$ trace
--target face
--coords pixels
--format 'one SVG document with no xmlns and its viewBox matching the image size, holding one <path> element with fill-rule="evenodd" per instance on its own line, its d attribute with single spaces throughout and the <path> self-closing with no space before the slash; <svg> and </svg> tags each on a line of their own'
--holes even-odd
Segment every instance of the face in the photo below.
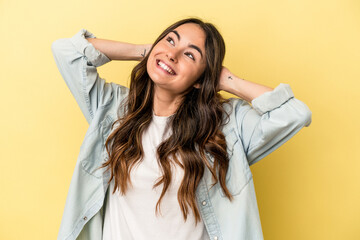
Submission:
<svg viewBox="0 0 360 240">
<path fill-rule="evenodd" d="M 191 87 L 199 87 L 199 84 L 194 84 L 204 71 L 206 66 L 205 53 L 205 33 L 198 24 L 190 23 L 186 23 L 174 29 L 155 45 L 149 56 L 147 64 L 147 71 L 155 86 L 155 92 L 158 87 L 171 93 L 177 95 L 181 94 Z"/>
</svg>

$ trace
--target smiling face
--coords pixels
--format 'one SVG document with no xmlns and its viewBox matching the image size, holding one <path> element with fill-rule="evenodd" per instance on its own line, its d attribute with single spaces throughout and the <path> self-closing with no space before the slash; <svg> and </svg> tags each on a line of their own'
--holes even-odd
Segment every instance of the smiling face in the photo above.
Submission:
<svg viewBox="0 0 360 240">
<path fill-rule="evenodd" d="M 187 23 L 182 25 L 181 25 L 170 32 L 156 44 L 149 55 L 147 63 L 147 71 L 155 86 L 154 87 L 155 91 L 159 88 L 165 90 L 174 95 L 180 95 L 182 94 L 191 87 L 199 87 L 199 85 L 195 83 L 204 71 L 206 66 L 205 47 L 205 41 L 206 37 L 205 33 L 200 26 L 194 23 Z"/>
</svg>

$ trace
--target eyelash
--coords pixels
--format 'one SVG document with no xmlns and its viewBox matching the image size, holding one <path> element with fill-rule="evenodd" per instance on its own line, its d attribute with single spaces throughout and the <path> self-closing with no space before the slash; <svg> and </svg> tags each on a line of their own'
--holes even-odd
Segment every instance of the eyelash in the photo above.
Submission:
<svg viewBox="0 0 360 240">
<path fill-rule="evenodd" d="M 195 58 L 193 54 L 189 52 L 188 52 L 184 54 L 188 54 L 192 56 L 190 58 L 195 61 Z M 174 41 L 173 42 L 175 41 L 170 37 L 167 37 L 166 40 L 167 41 L 171 44 L 170 41 Z"/>
</svg>

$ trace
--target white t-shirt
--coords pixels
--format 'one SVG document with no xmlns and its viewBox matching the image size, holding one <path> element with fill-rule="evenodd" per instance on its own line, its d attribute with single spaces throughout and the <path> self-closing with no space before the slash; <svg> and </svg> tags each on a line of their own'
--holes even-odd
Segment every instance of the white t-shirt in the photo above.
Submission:
<svg viewBox="0 0 360 240">
<path fill-rule="evenodd" d="M 153 186 L 156 181 L 162 174 L 156 158 L 156 150 L 159 144 L 171 134 L 171 130 L 165 130 L 166 122 L 169 117 L 157 116 L 153 114 L 153 118 L 148 128 L 143 134 L 142 141 L 144 152 L 144 158 L 140 164 L 136 164 L 133 168 L 130 175 L 133 189 L 130 184 L 124 196 L 122 196 L 118 190 L 113 195 L 114 180 L 111 181 L 108 191 L 104 223 L 103 236 L 103 240 L 170 240 L 209 240 L 203 221 L 199 222 L 195 227 L 195 219 L 191 208 L 188 208 L 190 213 L 185 223 L 177 198 L 177 192 L 182 180 L 183 174 L 183 170 L 177 164 L 176 167 L 172 164 L 172 181 L 163 198 L 160 205 L 161 214 L 155 215 L 155 208 L 163 187 L 163 183 L 153 190 Z"/>
</svg>

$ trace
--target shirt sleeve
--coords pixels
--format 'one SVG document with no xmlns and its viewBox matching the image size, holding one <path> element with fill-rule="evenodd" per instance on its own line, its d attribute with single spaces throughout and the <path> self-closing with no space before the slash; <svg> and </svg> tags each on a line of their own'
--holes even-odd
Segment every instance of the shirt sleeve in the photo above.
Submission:
<svg viewBox="0 0 360 240">
<path fill-rule="evenodd" d="M 97 50 L 86 38 L 96 38 L 92 33 L 85 29 L 82 29 L 71 38 L 65 38 L 56 40 L 52 43 L 51 48 L 56 64 L 62 76 L 80 108 L 88 123 L 90 124 L 97 109 L 109 103 L 113 98 L 114 93 L 119 86 L 114 83 L 106 83 L 106 81 L 100 77 L 97 71 L 97 67 L 101 66 L 111 61 L 105 54 Z"/>
<path fill-rule="evenodd" d="M 312 113 L 305 103 L 295 98 L 290 85 L 281 83 L 276 88 L 269 92 L 263 94 L 252 100 L 251 105 L 243 100 L 238 100 L 234 102 L 236 125 L 237 123 L 238 130 L 248 161 L 249 165 L 254 164 L 278 148 L 292 137 L 305 126 L 308 127 L 311 123 L 311 119 Z"/>
</svg>

